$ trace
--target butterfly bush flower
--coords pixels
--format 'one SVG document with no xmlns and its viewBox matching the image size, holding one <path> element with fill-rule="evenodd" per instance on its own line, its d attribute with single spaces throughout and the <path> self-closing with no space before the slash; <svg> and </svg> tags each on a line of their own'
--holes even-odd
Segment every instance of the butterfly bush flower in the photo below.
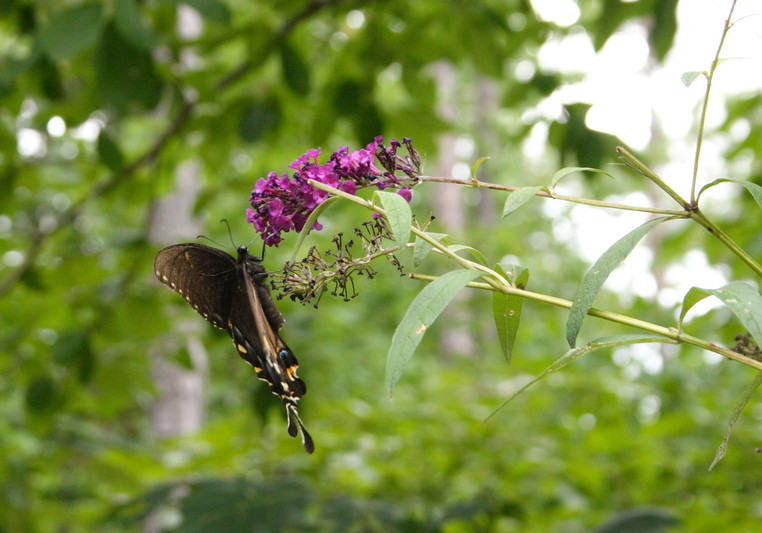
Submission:
<svg viewBox="0 0 762 533">
<path fill-rule="evenodd" d="M 376 186 L 380 189 L 393 188 L 409 203 L 412 198 L 412 186 L 418 183 L 420 174 L 420 159 L 409 138 L 404 138 L 402 142 L 393 139 L 388 147 L 383 144 L 381 137 L 376 137 L 366 148 L 350 152 L 347 146 L 339 148 L 323 165 L 318 162 L 321 149 L 311 149 L 291 163 L 292 173 L 279 175 L 272 171 L 265 177 L 258 180 L 251 194 L 251 208 L 247 209 L 247 219 L 261 235 L 266 245 L 275 246 L 282 240 L 281 233 L 302 230 L 311 213 L 331 195 L 306 183 L 311 179 L 353 195 L 362 187 Z M 396 153 L 403 144 L 408 153 L 405 157 Z M 317 230 L 322 229 L 322 225 L 315 221 L 311 228 Z"/>
</svg>

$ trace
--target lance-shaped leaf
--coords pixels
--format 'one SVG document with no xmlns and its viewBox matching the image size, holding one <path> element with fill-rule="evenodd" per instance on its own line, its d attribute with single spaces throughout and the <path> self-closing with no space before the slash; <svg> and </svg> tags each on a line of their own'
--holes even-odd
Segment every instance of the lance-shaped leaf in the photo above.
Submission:
<svg viewBox="0 0 762 533">
<path fill-rule="evenodd" d="M 401 249 L 403 251 L 409 240 L 411 223 L 412 223 L 412 213 L 409 205 L 406 200 L 396 193 L 377 191 L 374 193 L 378 198 L 385 212 L 393 235 Z"/>
<path fill-rule="evenodd" d="M 290 45 L 286 40 L 281 43 L 281 67 L 283 71 L 283 79 L 286 85 L 295 93 L 301 96 L 305 96 L 309 93 L 311 84 L 311 72 L 307 63 L 296 48 Z"/>
<path fill-rule="evenodd" d="M 493 315 L 502 351 L 508 363 L 510 363 L 522 312 L 524 298 L 516 295 L 493 291 Z M 529 277 L 529 271 L 525 268 L 509 264 L 505 269 L 499 264 L 494 269 L 514 286 L 523 289 L 527 284 Z"/>
<path fill-rule="evenodd" d="M 466 284 L 480 276 L 480 272 L 472 270 L 456 270 L 447 273 L 426 286 L 413 301 L 394 334 L 388 354 L 386 372 L 386 385 L 390 394 L 399 380 L 406 365 L 427 330 L 452 299 Z"/>
<path fill-rule="evenodd" d="M 490 157 L 481 157 L 475 161 L 471 168 L 471 172 L 470 177 L 472 181 L 477 182 L 478 182 L 478 180 L 476 176 L 478 168 L 486 161 L 490 159 Z"/>
<path fill-rule="evenodd" d="M 587 353 L 601 349 L 633 344 L 658 342 L 669 343 L 675 342 L 665 337 L 645 334 L 626 334 L 622 335 L 603 337 L 592 341 L 586 345 L 570 349 L 563 355 L 530 381 L 514 392 L 497 407 L 484 421 L 485 422 L 491 418 L 501 409 L 511 401 L 539 381 L 551 374 L 562 369 L 583 355 Z"/>
<path fill-rule="evenodd" d="M 548 189 L 544 186 L 535 186 L 531 187 L 523 187 L 515 190 L 508 195 L 504 204 L 502 213 L 502 217 L 505 217 L 517 209 L 536 196 L 537 192 L 544 189 Z"/>
<path fill-rule="evenodd" d="M 416 237 L 414 245 L 413 264 L 416 267 L 421 264 L 430 251 L 433 249 L 433 244 L 419 237 Z M 442 242 L 449 238 L 447 234 L 440 233 L 426 232 L 429 237 L 438 242 Z"/>
<path fill-rule="evenodd" d="M 465 251 L 469 252 L 474 259 L 481 265 L 486 266 L 487 262 L 486 257 L 478 250 L 472 247 L 465 245 L 453 245 L 448 247 L 450 251 L 456 254 L 461 251 Z"/>
<path fill-rule="evenodd" d="M 305 222 L 303 227 L 299 234 L 295 244 L 293 250 L 290 260 L 295 261 L 300 249 L 318 218 L 320 215 L 339 199 L 338 197 L 334 196 L 327 199 L 317 206 L 310 214 Z"/>
<path fill-rule="evenodd" d="M 736 316 L 743 325 L 758 343 L 762 342 L 762 297 L 757 290 L 747 283 L 736 281 L 717 289 L 705 289 L 694 287 L 689 290 L 684 299 L 679 320 L 680 328 L 688 311 L 698 302 L 709 296 L 714 296 L 721 300 Z"/>
<path fill-rule="evenodd" d="M 595 168 L 587 167 L 566 167 L 555 172 L 551 180 L 551 187 L 554 188 L 562 179 L 571 174 L 578 172 L 586 172 L 599 173 L 607 176 L 613 179 L 613 176 L 609 173 L 603 170 Z"/>
<path fill-rule="evenodd" d="M 759 372 L 751 383 L 742 394 L 732 413 L 724 436 L 719 446 L 714 459 L 709 468 L 710 472 L 714 468 L 719 461 L 726 455 L 727 447 L 733 428 L 740 415 L 750 398 L 762 382 L 762 372 Z"/>
<path fill-rule="evenodd" d="M 566 337 L 570 347 L 574 347 L 583 321 L 600 289 L 610 274 L 629 254 L 642 237 L 646 235 L 654 226 L 672 217 L 662 217 L 649 221 L 627 234 L 608 249 L 586 273 L 574 297 L 569 313 L 566 326 Z"/>
<path fill-rule="evenodd" d="M 712 187 L 725 182 L 729 182 L 737 184 L 746 188 L 757 203 L 760 208 L 762 208 L 762 187 L 755 183 L 745 180 L 725 178 L 720 178 L 704 186 L 699 193 L 699 199 L 703 192 Z"/>
</svg>

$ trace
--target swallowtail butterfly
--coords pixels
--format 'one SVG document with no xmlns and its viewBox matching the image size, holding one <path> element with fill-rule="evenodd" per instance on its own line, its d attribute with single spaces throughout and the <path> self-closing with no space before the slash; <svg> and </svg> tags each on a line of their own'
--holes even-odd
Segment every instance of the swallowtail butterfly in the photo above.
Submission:
<svg viewBox="0 0 762 533">
<path fill-rule="evenodd" d="M 261 263 L 262 259 L 249 254 L 246 246 L 239 246 L 237 259 L 221 250 L 201 244 L 187 243 L 173 245 L 162 249 L 155 258 L 154 271 L 160 281 L 178 293 L 202 316 L 213 325 L 226 331 L 231 337 L 240 356 L 254 368 L 258 377 L 268 383 L 273 393 L 281 399 L 286 409 L 289 435 L 296 437 L 300 428 L 303 446 L 308 453 L 313 453 L 314 444 L 298 413 L 297 402 L 306 392 L 305 383 L 296 375 L 298 360 L 277 332 L 285 322 L 264 283 L 267 274 Z"/>
</svg>

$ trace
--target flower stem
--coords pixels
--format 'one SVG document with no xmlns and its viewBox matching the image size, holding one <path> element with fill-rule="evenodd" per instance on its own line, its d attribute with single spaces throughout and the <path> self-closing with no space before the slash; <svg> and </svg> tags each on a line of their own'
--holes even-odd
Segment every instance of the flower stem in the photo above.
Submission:
<svg viewBox="0 0 762 533">
<path fill-rule="evenodd" d="M 662 336 L 677 343 L 686 343 L 702 349 L 717 353 L 727 358 L 758 370 L 762 370 L 762 362 L 745 356 L 734 351 L 703 339 L 685 333 L 675 328 L 662 326 L 617 313 L 596 308 L 592 308 L 588 311 L 588 315 L 635 328 Z M 515 295 L 532 300 L 568 309 L 573 305 L 571 301 L 556 297 L 513 287 L 505 283 L 496 288 L 490 284 L 479 282 L 472 282 L 467 284 L 468 287 L 484 290 L 497 290 L 505 294 Z M 437 276 L 414 273 L 410 275 L 411 279 L 431 282 L 435 280 Z"/>
<path fill-rule="evenodd" d="M 756 261 L 742 248 L 720 228 L 708 219 L 700 210 L 697 209 L 690 213 L 690 218 L 705 228 L 729 249 L 733 253 L 747 265 L 757 276 L 762 277 L 762 266 Z"/>
<path fill-rule="evenodd" d="M 565 201 L 578 204 L 629 211 L 643 212 L 656 214 L 676 216 L 684 216 L 684 211 L 680 210 L 672 210 L 659 208 L 636 206 L 616 203 L 580 197 L 556 194 L 552 194 L 545 191 L 537 191 L 536 196 Z M 510 186 L 482 181 L 475 181 L 471 179 L 460 179 L 447 177 L 425 176 L 420 176 L 420 181 L 425 182 L 442 183 L 510 192 L 523 188 L 519 186 Z"/>
</svg>

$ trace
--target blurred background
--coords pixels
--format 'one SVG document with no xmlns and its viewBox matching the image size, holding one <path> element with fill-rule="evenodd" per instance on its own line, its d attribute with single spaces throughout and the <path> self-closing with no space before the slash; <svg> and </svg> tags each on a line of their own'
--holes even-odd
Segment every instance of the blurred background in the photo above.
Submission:
<svg viewBox="0 0 762 533">
<path fill-rule="evenodd" d="M 244 216 L 257 178 L 287 166 L 307 149 L 321 147 L 325 158 L 342 144 L 359 150 L 375 137 L 412 138 L 430 176 L 467 178 L 476 158 L 491 157 L 479 170 L 479 179 L 508 186 L 546 185 L 562 166 L 600 167 L 615 177 L 579 173 L 562 181 L 559 193 L 622 203 L 678 208 L 646 180 L 617 164 L 614 147 L 625 144 L 683 195 L 688 197 L 705 79 L 683 84 L 683 73 L 710 69 L 732 1 L 643 0 L 315 1 L 167 0 L 58 1 L 9 0 L 0 7 L 0 532 L 488 531 L 708 531 L 756 531 L 761 517 L 762 403 L 752 397 L 734 430 L 726 459 L 707 472 L 740 394 L 755 376 L 750 369 L 693 348 L 643 345 L 589 355 L 535 386 L 483 425 L 483 421 L 509 394 L 566 352 L 564 310 L 526 301 L 513 359 L 507 365 L 495 334 L 489 294 L 465 290 L 429 330 L 390 399 L 384 384 L 386 355 L 394 329 L 422 284 L 403 277 L 382 259 L 375 279 L 357 279 L 358 296 L 347 303 L 325 294 L 318 309 L 285 299 L 278 302 L 287 322 L 281 333 L 295 352 L 309 390 L 299 410 L 317 445 L 311 457 L 286 432 L 282 404 L 240 359 L 226 334 L 209 326 L 178 296 L 153 279 L 153 257 L 162 246 L 207 235 L 229 251 L 257 237 Z M 428 182 L 416 188 L 412 208 L 420 220 L 436 216 L 432 230 L 479 249 L 491 263 L 504 260 L 530 269 L 529 290 L 571 299 L 588 266 L 609 246 L 648 217 L 537 198 L 507 218 L 500 216 L 505 193 Z M 753 274 L 698 226 L 678 221 L 650 234 L 611 278 L 595 306 L 674 327 L 682 296 L 693 285 L 712 288 Z M 762 29 L 758 2 L 740 0 L 708 109 L 698 186 L 722 177 L 760 181 L 762 141 Z M 755 259 L 762 256 L 759 208 L 744 190 L 727 184 L 709 190 L 700 206 Z M 727 347 L 743 329 L 726 309 L 706 306 L 690 316 L 687 331 Z M 306 242 L 326 250 L 336 232 L 350 234 L 369 214 L 339 201 L 320 219 L 325 227 Z M 265 267 L 275 271 L 290 257 L 297 235 L 287 234 L 283 244 L 266 252 Z M 586 321 L 580 341 L 631 330 L 593 319 Z M 453 266 L 431 257 L 419 270 L 439 275 Z"/>
</svg>

